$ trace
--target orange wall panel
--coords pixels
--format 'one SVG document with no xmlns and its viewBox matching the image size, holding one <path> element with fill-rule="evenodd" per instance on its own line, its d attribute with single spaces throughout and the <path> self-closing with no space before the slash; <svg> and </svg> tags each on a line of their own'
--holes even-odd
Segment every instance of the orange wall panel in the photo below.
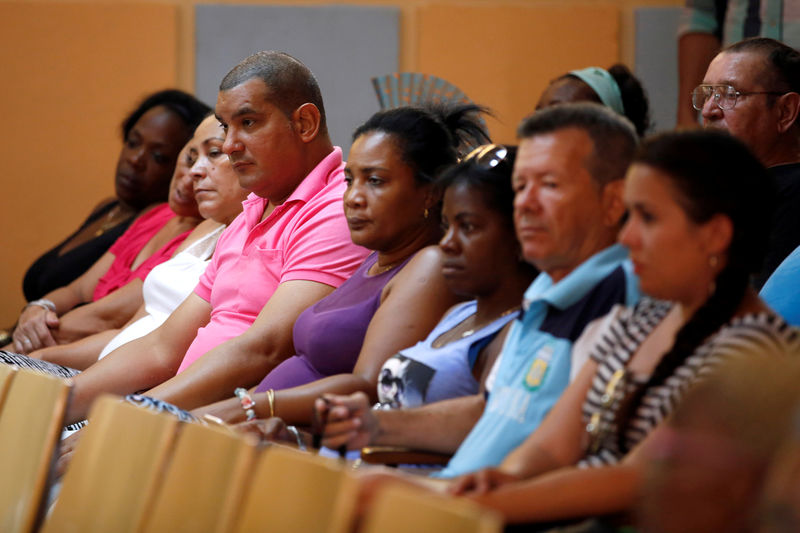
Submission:
<svg viewBox="0 0 800 533">
<path fill-rule="evenodd" d="M 124 115 L 147 93 L 177 84 L 177 6 L 153 4 L 69 3 L 60 2 L 0 3 L 0 47 L 3 65 L 0 104 L 5 127 L 0 128 L 0 151 L 2 190 L 0 197 L 0 248 L 3 252 L 0 264 L 0 327 L 12 324 L 24 302 L 20 282 L 25 269 L 37 256 L 77 227 L 93 206 L 113 192 L 114 169 L 121 142 L 119 126 Z"/>
<path fill-rule="evenodd" d="M 532 112 L 541 92 L 550 80 L 569 70 L 593 65 L 607 67 L 619 60 L 619 8 L 611 5 L 542 5 L 466 6 L 454 5 L 420 6 L 418 16 L 418 42 L 416 63 L 418 71 L 441 76 L 457 86 L 476 102 L 493 108 L 498 120 L 489 121 L 494 140 L 507 143 L 514 142 L 516 126 L 520 119 Z"/>
</svg>

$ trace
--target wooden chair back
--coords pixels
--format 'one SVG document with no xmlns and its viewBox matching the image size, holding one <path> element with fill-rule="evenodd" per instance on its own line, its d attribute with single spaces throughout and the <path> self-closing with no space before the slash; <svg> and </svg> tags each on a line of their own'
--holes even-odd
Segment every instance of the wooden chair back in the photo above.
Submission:
<svg viewBox="0 0 800 533">
<path fill-rule="evenodd" d="M 339 461 L 321 457 L 279 445 L 272 445 L 261 454 L 257 462 L 252 481 L 244 499 L 234 531 L 238 533 L 249 533 L 255 531 L 268 531 L 272 533 L 293 533 L 298 532 L 323 533 L 328 530 L 339 486 L 343 476 L 343 468 Z"/>
<path fill-rule="evenodd" d="M 162 413 L 157 413 L 123 402 L 113 396 L 103 396 L 95 402 L 90 413 L 88 426 L 81 431 L 82 435 L 63 481 L 59 497 L 44 525 L 41 533 L 88 532 L 106 532 L 133 533 L 139 530 L 152 504 L 153 495 L 160 481 L 162 471 L 170 453 L 179 423 L 176 418 Z"/>
<path fill-rule="evenodd" d="M 14 372 L 0 412 L 0 531 L 11 533 L 34 531 L 42 516 L 44 498 L 62 428 L 71 385 L 71 381 L 22 369 Z"/>
<path fill-rule="evenodd" d="M 395 485 L 384 488 L 380 491 L 364 517 L 361 533 L 404 533 L 412 531 L 422 533 L 500 533 L 503 529 L 502 520 L 498 514 L 468 501 L 426 491 L 421 491 L 405 486 Z"/>
<path fill-rule="evenodd" d="M 343 475 L 339 485 L 334 506 L 326 533 L 352 533 L 356 527 L 356 514 L 357 501 L 360 490 L 360 483 L 357 470 L 352 470 L 346 469 Z"/>
<path fill-rule="evenodd" d="M 8 390 L 12 379 L 14 375 L 17 370 L 17 367 L 8 365 L 0 365 L 0 409 L 1 411 Z"/>
<path fill-rule="evenodd" d="M 191 424 L 183 424 L 179 433 L 172 458 L 165 474 L 162 486 L 158 492 L 150 515 L 145 522 L 143 531 L 155 533 L 164 531 L 194 533 L 199 532 L 230 531 L 234 511 L 242 498 L 256 454 L 256 446 L 253 440 L 233 433 L 223 428 Z"/>
</svg>

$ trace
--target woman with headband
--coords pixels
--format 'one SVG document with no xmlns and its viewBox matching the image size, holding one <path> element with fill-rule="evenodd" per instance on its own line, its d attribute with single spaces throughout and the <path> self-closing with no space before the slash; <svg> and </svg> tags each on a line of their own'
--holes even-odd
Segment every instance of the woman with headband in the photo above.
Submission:
<svg viewBox="0 0 800 533">
<path fill-rule="evenodd" d="M 541 96 L 536 106 L 537 110 L 557 104 L 584 101 L 591 101 L 605 105 L 617 113 L 626 117 L 632 122 L 639 136 L 643 136 L 650 129 L 649 108 L 647 97 L 640 82 L 624 64 L 615 64 L 607 70 L 597 67 L 591 67 L 571 71 L 551 81 Z"/>
</svg>

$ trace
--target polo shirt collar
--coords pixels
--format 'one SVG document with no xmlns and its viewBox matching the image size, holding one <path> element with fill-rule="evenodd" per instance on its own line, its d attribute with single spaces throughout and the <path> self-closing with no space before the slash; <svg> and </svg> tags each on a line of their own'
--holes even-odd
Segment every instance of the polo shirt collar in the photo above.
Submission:
<svg viewBox="0 0 800 533">
<path fill-rule="evenodd" d="M 287 199 L 283 204 L 299 200 L 305 203 L 312 198 L 321 190 L 330 183 L 331 179 L 342 178 L 335 172 L 342 164 L 343 160 L 341 147 L 334 147 L 333 151 L 329 154 L 308 174 Z"/>
<path fill-rule="evenodd" d="M 292 193 L 276 210 L 280 210 L 281 207 L 295 201 L 307 202 L 334 179 L 339 177 L 336 170 L 341 167 L 343 161 L 341 148 L 335 146 L 333 151 L 324 158 L 303 180 Z M 246 219 L 249 226 L 253 227 L 259 223 L 268 200 L 251 192 L 244 201 L 243 206 Z"/>
<path fill-rule="evenodd" d="M 598 252 L 582 263 L 560 281 L 554 284 L 551 277 L 544 272 L 540 273 L 525 292 L 523 302 L 523 307 L 526 311 L 534 301 L 541 300 L 561 310 L 568 308 L 579 300 L 600 282 L 614 271 L 627 257 L 627 249 L 621 245 L 615 244 Z"/>
</svg>

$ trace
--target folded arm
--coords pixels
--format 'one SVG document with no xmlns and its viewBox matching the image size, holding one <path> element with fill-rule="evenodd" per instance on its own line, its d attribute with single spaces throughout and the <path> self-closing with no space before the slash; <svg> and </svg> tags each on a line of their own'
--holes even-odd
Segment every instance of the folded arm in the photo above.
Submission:
<svg viewBox="0 0 800 533">
<path fill-rule="evenodd" d="M 110 329 L 118 329 L 128 322 L 143 303 L 142 280 L 137 278 L 102 298 L 89 304 L 78 307 L 61 316 L 58 331 L 58 337 L 59 343 L 69 343 L 93 334 Z"/>
<path fill-rule="evenodd" d="M 83 371 L 96 362 L 100 354 L 109 342 L 121 331 L 147 314 L 144 303 L 142 303 L 138 310 L 121 328 L 108 329 L 73 342 L 44 348 L 34 351 L 29 355 L 32 357 Z"/>
<path fill-rule="evenodd" d="M 106 252 L 90 269 L 66 286 L 57 289 L 45 295 L 44 299 L 50 300 L 55 306 L 55 313 L 40 306 L 27 306 L 20 315 L 13 337 L 15 350 L 21 353 L 27 353 L 45 346 L 51 346 L 56 344 L 58 339 L 59 317 L 80 304 L 90 302 L 95 288 L 99 280 L 111 266 L 114 260 L 114 254 Z"/>
</svg>

